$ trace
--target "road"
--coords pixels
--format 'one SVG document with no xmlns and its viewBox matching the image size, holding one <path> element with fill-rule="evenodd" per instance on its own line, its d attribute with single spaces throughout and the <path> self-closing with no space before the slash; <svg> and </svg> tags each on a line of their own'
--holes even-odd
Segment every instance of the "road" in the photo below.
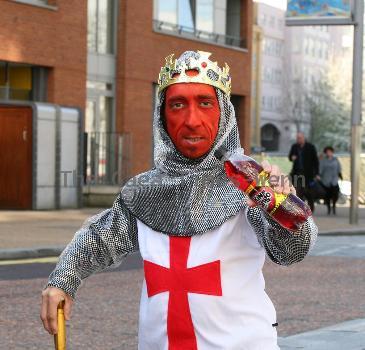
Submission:
<svg viewBox="0 0 365 350">
<path fill-rule="evenodd" d="M 265 265 L 264 271 L 267 291 L 276 306 L 279 325 L 278 334 L 283 337 L 332 325 L 345 321 L 365 318 L 364 300 L 365 296 L 365 236 L 339 237 L 321 237 L 310 256 L 301 263 L 288 267 L 281 267 L 269 262 Z M 137 339 L 137 325 L 140 288 L 143 277 L 139 255 L 130 256 L 119 268 L 95 275 L 86 280 L 79 292 L 74 308 L 72 318 L 68 325 L 68 333 L 69 349 L 118 349 L 127 350 L 136 349 Z M 54 267 L 54 263 L 33 263 L 29 264 L 8 264 L 0 266 L 0 349 L 8 350 L 29 349 L 52 349 L 52 339 L 42 328 L 39 318 L 40 292 L 46 281 L 47 276 Z"/>
</svg>

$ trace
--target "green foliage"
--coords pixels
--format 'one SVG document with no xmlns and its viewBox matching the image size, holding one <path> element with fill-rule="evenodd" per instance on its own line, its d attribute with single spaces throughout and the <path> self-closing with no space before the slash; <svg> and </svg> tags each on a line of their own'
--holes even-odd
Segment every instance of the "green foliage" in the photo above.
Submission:
<svg viewBox="0 0 365 350">
<path fill-rule="evenodd" d="M 327 80 L 322 79 L 314 86 L 310 94 L 306 97 L 311 118 L 311 130 L 310 141 L 316 145 L 318 150 L 322 150 L 324 147 L 329 145 L 335 148 L 336 152 L 348 152 L 350 149 L 351 117 L 351 110 L 345 103 L 335 96 L 333 88 Z"/>
</svg>

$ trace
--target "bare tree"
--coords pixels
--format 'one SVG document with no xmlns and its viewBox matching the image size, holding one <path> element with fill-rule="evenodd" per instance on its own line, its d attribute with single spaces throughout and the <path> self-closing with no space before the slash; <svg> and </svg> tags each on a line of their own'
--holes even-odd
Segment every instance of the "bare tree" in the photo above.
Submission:
<svg viewBox="0 0 365 350">
<path fill-rule="evenodd" d="M 283 101 L 283 112 L 287 120 L 291 122 L 296 127 L 296 132 L 303 131 L 303 127 L 305 124 L 309 124 L 310 120 L 309 109 L 308 110 L 307 100 L 309 92 L 308 89 L 303 82 L 302 79 L 295 79 L 291 81 L 288 75 L 284 81 L 284 87 L 285 93 Z"/>
</svg>

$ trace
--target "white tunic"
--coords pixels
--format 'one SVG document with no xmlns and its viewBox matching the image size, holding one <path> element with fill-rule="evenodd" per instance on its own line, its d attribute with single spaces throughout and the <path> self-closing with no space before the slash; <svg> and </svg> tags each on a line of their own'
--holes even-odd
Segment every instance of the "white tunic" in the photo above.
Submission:
<svg viewBox="0 0 365 350">
<path fill-rule="evenodd" d="M 179 322 L 179 310 L 171 299 L 169 304 L 170 283 L 174 284 L 175 291 L 181 285 L 180 281 L 174 281 L 184 274 L 184 271 L 167 278 L 170 268 L 170 258 L 171 236 L 154 231 L 138 220 L 138 236 L 140 252 L 145 263 L 146 274 L 146 263 L 155 274 L 148 273 L 149 290 L 145 278 L 142 291 L 139 320 L 139 350 L 223 350 L 277 350 L 277 335 L 275 327 L 276 317 L 274 306 L 264 290 L 265 286 L 262 270 L 266 254 L 246 218 L 246 210 L 243 210 L 219 227 L 204 234 L 186 238 L 177 238 L 188 244 L 187 269 L 194 268 L 192 273 L 198 269 L 208 278 L 217 279 L 213 284 L 221 286 L 221 291 L 206 292 L 199 282 L 200 278 L 191 281 L 185 292 L 179 291 L 173 295 L 180 295 L 182 301 L 187 294 L 188 305 L 182 318 L 189 316 L 192 323 L 196 346 L 172 346 L 174 338 L 178 332 L 170 330 Z M 215 274 L 205 273 L 208 265 L 213 270 L 219 266 Z M 199 294 L 193 291 L 195 285 L 201 290 Z M 170 306 L 171 315 L 168 327 L 168 310 Z M 164 291 L 152 290 L 158 288 Z M 172 255 L 176 256 L 176 250 Z"/>
</svg>

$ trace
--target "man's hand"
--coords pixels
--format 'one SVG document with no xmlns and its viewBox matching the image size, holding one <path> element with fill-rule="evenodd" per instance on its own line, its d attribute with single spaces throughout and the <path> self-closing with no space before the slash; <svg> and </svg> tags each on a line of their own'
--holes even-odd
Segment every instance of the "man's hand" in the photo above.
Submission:
<svg viewBox="0 0 365 350">
<path fill-rule="evenodd" d="M 280 169 L 277 165 L 272 165 L 266 160 L 264 160 L 261 164 L 261 165 L 266 173 L 268 173 L 269 177 L 269 181 L 271 186 L 277 194 L 278 193 L 288 195 L 289 193 L 296 194 L 296 191 L 294 187 L 290 183 L 288 175 L 285 175 Z"/>
<path fill-rule="evenodd" d="M 292 155 L 291 157 L 291 161 L 295 161 L 297 158 L 297 156 L 296 155 Z"/>
<path fill-rule="evenodd" d="M 69 320 L 70 318 L 73 300 L 70 296 L 60 289 L 53 287 L 49 287 L 42 291 L 42 295 L 41 318 L 44 327 L 51 335 L 56 334 L 58 330 L 57 323 L 57 307 L 60 301 L 64 300 L 65 302 L 64 311 L 65 319 Z"/>
<path fill-rule="evenodd" d="M 294 187 L 290 183 L 288 175 L 281 172 L 280 168 L 276 165 L 271 165 L 268 161 L 264 160 L 261 164 L 264 170 L 268 175 L 270 184 L 274 191 L 281 194 L 287 195 L 290 193 L 296 195 L 296 191 Z M 254 202 L 249 198 L 247 202 L 249 206 L 255 206 Z"/>
</svg>

